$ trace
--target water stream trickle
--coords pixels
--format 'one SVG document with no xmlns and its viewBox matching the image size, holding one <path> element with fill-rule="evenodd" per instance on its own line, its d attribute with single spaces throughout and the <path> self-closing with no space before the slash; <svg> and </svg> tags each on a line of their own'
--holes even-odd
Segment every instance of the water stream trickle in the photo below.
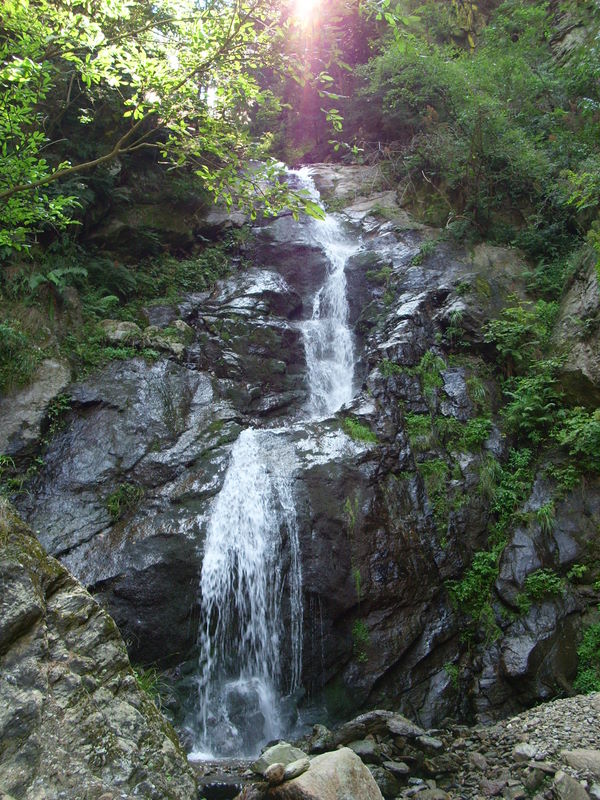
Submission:
<svg viewBox="0 0 600 800">
<path fill-rule="evenodd" d="M 200 668 L 198 682 L 198 714 L 194 727 L 196 740 L 192 758 L 254 754 L 263 742 L 282 736 L 292 727 L 293 697 L 301 682 L 303 617 L 300 552 L 293 486 L 295 463 L 293 449 L 280 434 L 286 430 L 258 430 L 250 428 L 242 432 L 233 447 L 223 486 L 214 501 L 209 518 L 201 578 Z M 329 214 L 322 220 L 306 220 L 302 224 L 311 241 L 327 255 L 328 267 L 325 281 L 314 297 L 311 318 L 300 323 L 305 346 L 309 399 L 304 418 L 317 421 L 331 415 L 353 397 L 354 345 L 349 325 L 344 268 L 349 257 L 359 249 L 359 243 L 348 238 L 338 220 Z M 307 170 L 301 170 L 293 174 L 315 201 L 319 197 Z"/>
<path fill-rule="evenodd" d="M 354 346 L 352 333 L 348 325 L 349 310 L 347 301 L 345 267 L 349 258 L 361 248 L 358 240 L 347 236 L 339 219 L 328 213 L 323 220 L 310 220 L 307 224 L 311 239 L 322 249 L 328 260 L 328 270 L 323 286 L 319 289 L 314 298 L 311 318 L 301 323 L 306 356 L 308 381 L 310 392 L 308 413 L 311 418 L 320 419 L 329 416 L 351 400 L 353 395 L 354 361 Z M 320 197 L 306 167 L 296 173 L 302 185 L 310 194 L 313 200 L 318 201 Z"/>
</svg>

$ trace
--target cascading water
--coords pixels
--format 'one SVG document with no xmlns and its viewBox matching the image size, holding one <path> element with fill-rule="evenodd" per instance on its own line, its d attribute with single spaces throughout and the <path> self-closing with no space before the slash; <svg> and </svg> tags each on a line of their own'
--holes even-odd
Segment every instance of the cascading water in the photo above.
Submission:
<svg viewBox="0 0 600 800">
<path fill-rule="evenodd" d="M 199 692 L 200 736 L 194 755 L 208 754 L 231 755 L 252 752 L 258 743 L 280 736 L 287 726 L 282 710 L 284 697 L 298 689 L 301 668 L 302 622 L 301 578 L 297 523 L 291 483 L 293 464 L 275 432 L 250 429 L 242 432 L 235 444 L 223 486 L 214 503 L 208 527 L 201 577 L 201 590 L 203 619 L 200 634 L 201 659 Z M 286 687 L 281 680 L 282 653 L 289 652 L 289 676 Z M 289 643 L 282 623 L 287 613 L 291 621 Z M 289 560 L 286 585 L 284 567 L 286 556 Z"/>
<path fill-rule="evenodd" d="M 285 709 L 301 681 L 303 618 L 298 530 L 292 486 L 295 457 L 278 430 L 248 429 L 241 433 L 232 450 L 231 458 L 222 489 L 214 501 L 208 524 L 200 587 L 202 619 L 199 642 L 201 648 L 195 747 L 191 758 L 253 754 L 262 743 L 285 734 L 292 724 Z M 353 337 L 349 328 L 344 268 L 348 259 L 361 246 L 347 238 L 338 219 L 327 214 L 324 220 L 307 220 L 302 224 L 312 243 L 321 248 L 329 261 L 325 281 L 314 297 L 311 318 L 300 323 L 305 346 L 309 400 L 305 415 L 310 421 L 331 415 L 352 398 L 354 359 Z M 320 198 L 306 169 L 293 174 L 314 201 Z M 286 619 L 290 621 L 288 631 L 283 624 Z"/>
<path fill-rule="evenodd" d="M 349 311 L 346 292 L 345 266 L 348 260 L 360 247 L 359 241 L 348 239 L 339 220 L 328 213 L 323 220 L 310 219 L 307 224 L 312 239 L 324 252 L 328 260 L 328 270 L 325 281 L 314 298 L 311 318 L 302 323 L 310 395 L 308 413 L 312 419 L 326 418 L 351 400 L 353 395 L 354 359 L 354 347 L 352 333 L 348 326 Z M 319 196 L 307 168 L 295 173 L 312 200 L 319 201 Z"/>
</svg>

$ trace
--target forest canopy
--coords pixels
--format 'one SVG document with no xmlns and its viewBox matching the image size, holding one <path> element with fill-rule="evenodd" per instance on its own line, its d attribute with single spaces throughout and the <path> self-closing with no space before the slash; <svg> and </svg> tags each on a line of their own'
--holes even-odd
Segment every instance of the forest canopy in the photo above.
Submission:
<svg viewBox="0 0 600 800">
<path fill-rule="evenodd" d="M 59 229 L 71 221 L 85 200 L 81 178 L 93 168 L 111 169 L 111 162 L 124 155 L 152 149 L 166 166 L 192 165 L 206 189 L 228 204 L 248 201 L 249 196 L 267 208 L 278 205 L 284 192 L 272 162 L 265 162 L 262 177 L 245 168 L 252 159 L 266 159 L 270 136 L 249 134 L 250 115 L 265 107 L 278 109 L 280 101 L 267 86 L 258 84 L 259 73 L 268 68 L 272 76 L 293 69 L 292 59 L 283 46 L 287 25 L 280 9 L 264 0 L 210 0 L 200 3 L 189 0 L 83 0 L 5 0 L 0 18 L 0 86 L 3 94 L 0 109 L 0 247 L 17 250 L 27 245 L 29 234 L 50 223 Z"/>
<path fill-rule="evenodd" d="M 276 0 L 161 0 L 155 4 L 140 0 L 6 0 L 0 13 L 0 246 L 5 257 L 28 246 L 39 231 L 61 228 L 84 217 L 94 198 L 90 188 L 91 175 L 110 183 L 121 159 L 151 154 L 160 168 L 194 174 L 201 187 L 223 203 L 274 212 L 286 204 L 306 208 L 307 198 L 294 196 L 280 179 L 278 160 L 291 164 L 321 160 L 382 163 L 390 186 L 397 186 L 405 202 L 429 224 L 446 227 L 459 237 L 486 238 L 519 246 L 534 260 L 553 265 L 585 237 L 596 247 L 598 238 L 600 104 L 597 7 L 586 0 L 566 4 L 515 0 L 425 0 Z M 563 280 L 552 265 L 544 271 L 546 282 Z"/>
</svg>

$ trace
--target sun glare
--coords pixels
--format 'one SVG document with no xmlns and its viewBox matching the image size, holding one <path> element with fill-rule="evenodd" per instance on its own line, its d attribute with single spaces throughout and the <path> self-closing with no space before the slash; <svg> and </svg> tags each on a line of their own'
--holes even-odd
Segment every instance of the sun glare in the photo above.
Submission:
<svg viewBox="0 0 600 800">
<path fill-rule="evenodd" d="M 294 15 L 300 24 L 304 26 L 310 25 L 314 18 L 319 4 L 319 0 L 295 0 L 294 5 Z"/>
</svg>

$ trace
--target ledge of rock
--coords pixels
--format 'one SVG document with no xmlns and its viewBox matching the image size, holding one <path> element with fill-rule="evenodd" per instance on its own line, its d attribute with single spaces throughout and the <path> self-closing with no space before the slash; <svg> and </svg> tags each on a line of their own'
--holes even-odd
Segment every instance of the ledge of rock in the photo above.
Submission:
<svg viewBox="0 0 600 800">
<path fill-rule="evenodd" d="M 192 800 L 196 798 L 195 781 L 172 728 L 163 718 L 149 696 L 140 690 L 126 654 L 125 646 L 113 621 L 65 568 L 47 554 L 5 501 L 0 501 L 0 584 L 2 588 L 0 622 L 0 790 L 17 798 L 78 798 L 128 800 L 133 797 L 166 800 Z"/>
<path fill-rule="evenodd" d="M 70 381 L 70 369 L 65 363 L 52 359 L 45 359 L 40 365 L 30 385 L 18 392 L 0 399 L 0 417 L 2 424 L 0 431 L 0 453 L 4 453 L 12 456 L 34 448 L 41 435 L 41 427 L 50 402 L 67 387 Z"/>
</svg>

